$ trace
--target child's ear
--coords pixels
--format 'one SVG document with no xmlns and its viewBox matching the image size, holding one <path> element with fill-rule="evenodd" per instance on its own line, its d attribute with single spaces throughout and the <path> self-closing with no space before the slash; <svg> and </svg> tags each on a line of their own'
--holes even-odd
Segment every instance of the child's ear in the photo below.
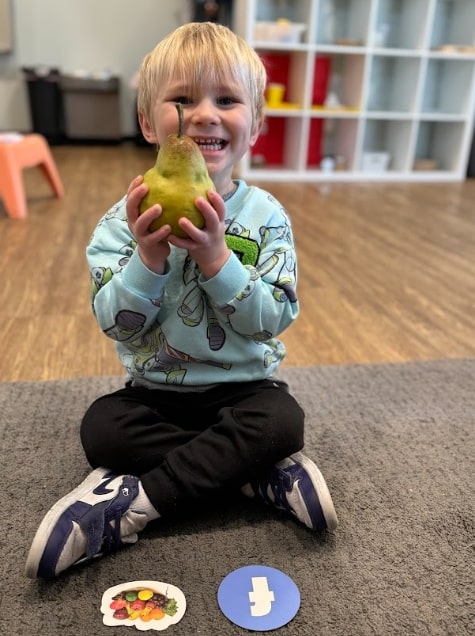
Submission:
<svg viewBox="0 0 475 636">
<path fill-rule="evenodd" d="M 143 113 L 138 113 L 138 119 L 141 130 L 144 137 L 147 142 L 151 143 L 157 143 L 157 138 L 155 132 L 151 126 Z"/>
<path fill-rule="evenodd" d="M 252 132 L 251 131 L 250 143 L 250 147 L 254 146 L 261 132 L 263 124 L 264 124 L 264 117 L 262 117 L 256 124 Z"/>
</svg>

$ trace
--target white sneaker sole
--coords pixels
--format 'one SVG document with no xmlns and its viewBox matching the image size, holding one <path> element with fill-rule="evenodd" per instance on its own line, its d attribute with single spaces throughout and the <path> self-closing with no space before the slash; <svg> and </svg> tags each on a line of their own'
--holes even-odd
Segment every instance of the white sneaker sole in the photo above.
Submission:
<svg viewBox="0 0 475 636">
<path fill-rule="evenodd" d="M 317 493 L 328 530 L 333 531 L 338 527 L 339 523 L 330 492 L 321 472 L 313 461 L 300 452 L 297 452 L 290 456 L 290 459 L 301 465 L 305 470 L 309 476 Z"/>
</svg>

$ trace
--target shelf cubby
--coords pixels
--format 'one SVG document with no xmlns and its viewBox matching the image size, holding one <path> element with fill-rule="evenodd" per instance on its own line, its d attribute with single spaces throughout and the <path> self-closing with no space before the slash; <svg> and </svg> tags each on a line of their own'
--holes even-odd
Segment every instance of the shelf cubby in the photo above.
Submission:
<svg viewBox="0 0 475 636">
<path fill-rule="evenodd" d="M 452 172 L 460 170 L 462 161 L 461 151 L 464 135 L 464 125 L 461 123 L 457 123 L 434 121 L 421 121 L 418 128 L 418 132 L 415 155 L 416 160 L 433 160 L 436 164 L 433 169 L 439 171 Z"/>
<path fill-rule="evenodd" d="M 473 61 L 467 60 L 459 60 L 452 57 L 448 59 L 434 58 L 429 60 L 424 84 L 422 104 L 421 109 L 422 113 L 470 115 L 473 111 L 473 100 L 472 96 L 475 79 Z"/>
<path fill-rule="evenodd" d="M 377 6 L 377 14 L 376 23 L 373 34 L 373 45 L 377 47 L 412 50 L 417 49 L 423 49 L 426 31 L 426 22 L 425 18 L 428 7 L 428 0 L 380 0 Z"/>
<path fill-rule="evenodd" d="M 371 0 L 320 0 L 317 4 L 318 10 L 316 26 L 316 36 L 312 39 L 317 43 L 331 45 L 363 46 L 367 44 L 369 33 L 369 22 L 371 7 Z"/>
<path fill-rule="evenodd" d="M 358 120 L 354 118 L 347 118 L 326 116 L 326 117 L 312 118 L 310 122 L 310 131 L 308 140 L 307 159 L 307 168 L 319 168 L 324 157 L 331 157 L 335 165 L 335 169 L 341 172 L 352 171 L 355 161 L 356 140 L 358 132 Z"/>
<path fill-rule="evenodd" d="M 421 59 L 416 57 L 400 57 L 388 54 L 379 54 L 372 57 L 369 83 L 368 98 L 366 107 L 368 111 L 387 111 L 408 113 L 413 112 L 416 106 L 417 89 L 420 73 Z"/>
<path fill-rule="evenodd" d="M 363 94 L 365 65 L 366 59 L 364 55 L 352 53 L 346 54 L 338 52 L 317 54 L 315 60 L 313 78 L 312 105 L 318 105 L 324 103 L 327 96 L 333 94 L 338 100 L 342 107 L 359 110 L 362 106 Z M 322 86 L 322 76 L 328 72 L 328 81 Z M 325 95 L 319 89 L 325 88 Z M 327 61 L 326 65 L 321 62 Z"/>
<path fill-rule="evenodd" d="M 436 0 L 434 17 L 431 31 L 430 48 L 437 49 L 444 47 L 460 46 L 464 47 L 468 46 L 473 48 L 475 44 L 474 36 L 475 32 L 475 2 L 472 0 Z"/>
<path fill-rule="evenodd" d="M 359 168 L 363 169 L 364 155 L 371 154 L 387 154 L 387 169 L 391 172 L 404 172 L 408 170 L 409 166 L 409 157 L 408 152 L 410 148 L 411 137 L 414 125 L 412 120 L 394 120 L 370 119 L 365 121 L 363 140 L 363 148 Z"/>
</svg>

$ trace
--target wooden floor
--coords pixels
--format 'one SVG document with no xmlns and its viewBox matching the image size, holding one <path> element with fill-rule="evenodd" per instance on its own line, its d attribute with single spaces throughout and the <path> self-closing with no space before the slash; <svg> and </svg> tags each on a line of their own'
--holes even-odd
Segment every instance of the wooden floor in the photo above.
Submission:
<svg viewBox="0 0 475 636">
<path fill-rule="evenodd" d="M 457 184 L 263 184 L 286 206 L 291 215 L 299 257 L 299 291 L 302 312 L 296 323 L 282 337 L 289 350 L 285 365 L 298 366 L 475 357 L 475 179 Z M 123 194 L 131 178 L 153 165 L 153 151 L 126 144 L 119 146 L 56 146 L 52 148 L 67 192 L 62 200 L 53 199 L 40 171 L 34 167 L 24 172 L 29 202 L 29 217 L 25 220 L 10 220 L 0 202 L 0 320 L 2 327 L 0 381 L 41 380 L 122 373 L 112 343 L 101 333 L 92 315 L 89 300 L 89 280 L 84 248 L 99 217 Z"/>
</svg>

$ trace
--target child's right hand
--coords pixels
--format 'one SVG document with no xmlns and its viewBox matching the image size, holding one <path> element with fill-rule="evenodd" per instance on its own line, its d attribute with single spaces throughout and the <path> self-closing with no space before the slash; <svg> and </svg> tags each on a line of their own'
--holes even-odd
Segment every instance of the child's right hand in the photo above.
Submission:
<svg viewBox="0 0 475 636">
<path fill-rule="evenodd" d="M 171 232 L 170 225 L 165 225 L 155 231 L 150 232 L 150 225 L 152 221 L 160 216 L 162 210 L 160 205 L 156 204 L 141 214 L 139 212 L 139 206 L 141 201 L 148 191 L 148 186 L 143 183 L 143 176 L 139 174 L 131 183 L 127 191 L 127 197 L 126 206 L 128 225 L 137 242 L 140 257 L 145 266 L 152 271 L 158 274 L 165 273 L 166 261 L 170 253 L 170 246 L 167 239 Z"/>
</svg>

